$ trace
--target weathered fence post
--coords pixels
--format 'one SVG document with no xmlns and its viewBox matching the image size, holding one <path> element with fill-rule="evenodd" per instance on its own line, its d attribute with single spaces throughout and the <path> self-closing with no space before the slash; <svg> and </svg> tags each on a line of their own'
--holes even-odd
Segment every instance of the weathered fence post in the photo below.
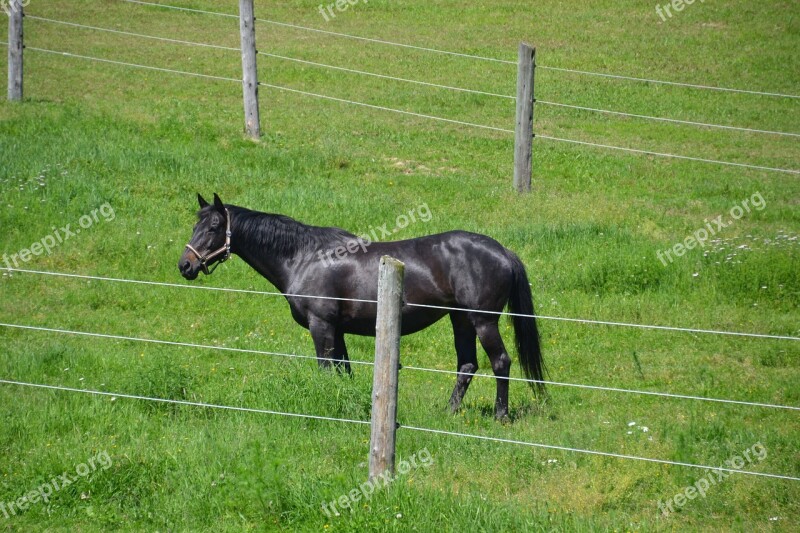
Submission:
<svg viewBox="0 0 800 533">
<path fill-rule="evenodd" d="M 22 0 L 10 0 L 8 4 L 4 4 L 3 7 L 9 17 L 8 38 L 8 101 L 20 101 L 23 97 L 23 9 Z"/>
<path fill-rule="evenodd" d="M 403 289 L 404 263 L 385 255 L 380 261 L 378 286 L 375 360 L 373 384 L 369 465 L 369 479 L 372 480 L 388 471 L 394 475 L 397 401 L 398 393 L 399 353 L 401 330 L 401 313 Z"/>
<path fill-rule="evenodd" d="M 532 168 L 533 119 L 534 103 L 535 48 L 520 42 L 518 57 L 518 77 L 516 103 L 515 149 L 514 158 L 514 187 L 517 192 L 523 193 L 531 191 Z"/>
<path fill-rule="evenodd" d="M 240 16 L 241 50 L 242 55 L 245 126 L 247 134 L 256 139 L 261 136 L 258 97 L 257 56 L 255 34 L 255 21 L 253 0 L 239 0 Z"/>
</svg>

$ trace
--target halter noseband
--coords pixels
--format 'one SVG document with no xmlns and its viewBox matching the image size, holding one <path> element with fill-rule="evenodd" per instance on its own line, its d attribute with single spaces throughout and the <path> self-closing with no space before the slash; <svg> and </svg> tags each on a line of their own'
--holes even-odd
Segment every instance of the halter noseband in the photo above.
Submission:
<svg viewBox="0 0 800 533">
<path fill-rule="evenodd" d="M 230 227 L 230 215 L 226 207 L 225 209 L 226 219 L 226 235 L 225 244 L 220 248 L 212 252 L 205 256 L 203 256 L 193 247 L 189 244 L 185 245 L 187 249 L 194 253 L 197 258 L 200 262 L 202 271 L 206 275 L 210 275 L 217 267 L 219 265 L 228 260 L 231 254 L 230 249 L 231 235 L 232 235 Z M 208 264 L 218 256 L 224 253 L 224 256 L 216 262 L 209 271 Z"/>
</svg>

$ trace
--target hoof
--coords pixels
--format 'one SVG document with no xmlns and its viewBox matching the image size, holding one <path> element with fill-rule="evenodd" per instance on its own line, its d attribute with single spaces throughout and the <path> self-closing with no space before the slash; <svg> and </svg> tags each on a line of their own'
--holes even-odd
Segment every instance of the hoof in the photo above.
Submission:
<svg viewBox="0 0 800 533">
<path fill-rule="evenodd" d="M 512 421 L 511 420 L 511 419 L 507 413 L 502 413 L 504 414 L 497 414 L 495 418 L 499 422 L 503 425 L 510 425 Z"/>
</svg>

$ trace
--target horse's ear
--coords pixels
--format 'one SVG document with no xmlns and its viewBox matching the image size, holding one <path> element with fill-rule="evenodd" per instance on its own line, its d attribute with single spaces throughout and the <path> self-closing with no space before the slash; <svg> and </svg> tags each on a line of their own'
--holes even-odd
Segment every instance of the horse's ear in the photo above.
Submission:
<svg viewBox="0 0 800 533">
<path fill-rule="evenodd" d="M 224 212 L 225 208 L 221 200 L 217 194 L 218 193 L 214 193 L 214 205 L 220 212 Z"/>
<path fill-rule="evenodd" d="M 200 194 L 199 192 L 197 195 L 198 202 L 201 209 L 207 207 L 209 204 Z"/>
</svg>

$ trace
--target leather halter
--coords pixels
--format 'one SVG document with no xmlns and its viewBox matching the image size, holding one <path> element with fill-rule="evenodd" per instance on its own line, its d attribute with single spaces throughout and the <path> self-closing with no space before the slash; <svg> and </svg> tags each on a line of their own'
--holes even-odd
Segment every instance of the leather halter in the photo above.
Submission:
<svg viewBox="0 0 800 533">
<path fill-rule="evenodd" d="M 231 238 L 230 219 L 230 215 L 226 207 L 225 209 L 226 219 L 226 236 L 225 243 L 221 248 L 209 253 L 205 256 L 201 255 L 196 249 L 189 244 L 185 247 L 192 252 L 200 262 L 202 271 L 205 275 L 209 275 L 221 264 L 230 258 L 231 253 L 230 248 Z M 208 266 L 215 258 L 223 253 L 225 255 L 216 262 L 210 270 L 209 270 Z"/>
</svg>

